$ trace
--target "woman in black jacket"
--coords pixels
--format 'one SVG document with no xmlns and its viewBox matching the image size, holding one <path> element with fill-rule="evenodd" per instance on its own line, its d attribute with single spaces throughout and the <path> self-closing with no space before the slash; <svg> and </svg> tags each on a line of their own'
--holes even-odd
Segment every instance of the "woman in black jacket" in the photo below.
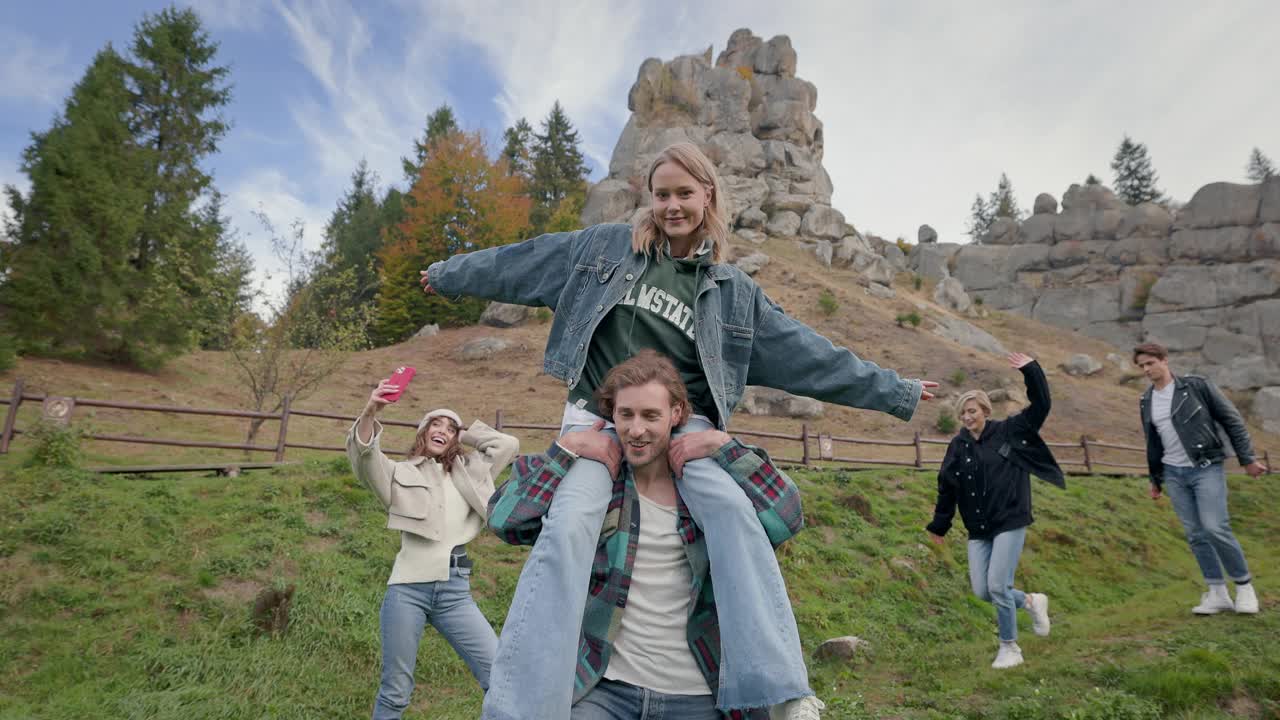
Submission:
<svg viewBox="0 0 1280 720">
<path fill-rule="evenodd" d="M 1062 471 L 1039 433 L 1052 405 L 1044 372 L 1032 357 L 1018 352 L 1007 355 L 1010 366 L 1023 372 L 1030 406 L 1003 421 L 989 419 L 992 408 L 988 395 L 979 389 L 963 393 L 956 404 L 963 429 L 951 440 L 938 474 L 938 495 L 933 519 L 926 528 L 933 542 L 942 545 L 958 504 L 969 537 L 968 550 L 971 585 L 976 596 L 995 605 L 1001 646 L 991 667 L 1002 669 L 1023 663 L 1022 653 L 1017 644 L 1016 610 L 1023 607 L 1030 614 L 1036 635 L 1049 635 L 1048 597 L 1041 593 L 1026 593 L 1013 587 L 1014 574 L 1024 544 L 1027 526 L 1032 524 L 1030 474 L 1065 488 Z"/>
</svg>

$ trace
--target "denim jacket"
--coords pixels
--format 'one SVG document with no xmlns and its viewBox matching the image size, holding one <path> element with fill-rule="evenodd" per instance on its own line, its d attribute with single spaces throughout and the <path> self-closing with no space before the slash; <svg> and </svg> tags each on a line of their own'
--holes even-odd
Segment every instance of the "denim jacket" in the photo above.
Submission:
<svg viewBox="0 0 1280 720">
<path fill-rule="evenodd" d="M 837 404 L 886 412 L 905 421 L 911 419 L 921 394 L 921 381 L 900 378 L 896 372 L 863 360 L 782 312 L 747 275 L 732 265 L 712 264 L 700 276 L 694 305 L 695 345 L 724 429 L 747 385 L 760 385 Z M 474 296 L 506 303 L 549 307 L 555 314 L 544 356 L 544 370 L 573 388 L 580 381 L 593 333 L 604 316 L 637 284 L 651 258 L 631 250 L 631 225 L 602 224 L 571 232 L 548 234 L 514 244 L 451 257 L 428 267 L 428 283 L 442 297 Z"/>
</svg>

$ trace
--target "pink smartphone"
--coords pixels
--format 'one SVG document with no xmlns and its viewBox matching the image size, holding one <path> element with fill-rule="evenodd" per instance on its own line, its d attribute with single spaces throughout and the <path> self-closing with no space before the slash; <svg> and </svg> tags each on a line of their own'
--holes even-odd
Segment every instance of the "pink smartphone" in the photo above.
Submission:
<svg viewBox="0 0 1280 720">
<path fill-rule="evenodd" d="M 383 395 L 383 398 L 391 402 L 396 402 L 401 396 L 416 373 L 416 369 L 411 366 L 399 366 L 389 378 L 389 382 L 399 386 L 399 390 L 395 392 Z"/>
</svg>

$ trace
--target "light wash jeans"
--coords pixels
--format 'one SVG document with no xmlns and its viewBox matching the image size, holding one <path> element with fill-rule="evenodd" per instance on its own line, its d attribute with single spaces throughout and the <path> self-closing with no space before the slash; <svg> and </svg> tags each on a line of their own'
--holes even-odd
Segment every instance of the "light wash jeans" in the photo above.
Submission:
<svg viewBox="0 0 1280 720">
<path fill-rule="evenodd" d="M 1020 528 L 999 533 L 990 540 L 969 539 L 968 546 L 969 571 L 972 590 L 977 597 L 994 605 L 996 609 L 999 637 L 1002 642 L 1012 642 L 1017 640 L 1016 610 L 1025 607 L 1025 593 L 1013 587 L 1015 573 L 1026 537 L 1026 526 Z"/>
<path fill-rule="evenodd" d="M 408 704 L 414 685 L 414 672 L 420 640 L 427 622 L 433 625 L 450 644 L 469 668 L 483 690 L 488 687 L 490 670 L 496 650 L 497 638 L 491 626 L 474 601 L 470 589 L 470 568 L 454 567 L 447 581 L 388 585 L 380 613 L 382 664 L 381 680 L 372 715 L 373 720 L 399 720 Z"/>
<path fill-rule="evenodd" d="M 624 682 L 602 679 L 584 698 L 571 708 L 570 720 L 720 720 L 720 714 L 711 695 L 669 695 L 638 687 Z"/>
<path fill-rule="evenodd" d="M 580 458 L 560 482 L 538 539 L 524 565 L 501 635 L 481 720 L 559 719 L 569 717 L 577 669 L 580 623 L 571 620 L 583 617 L 593 561 L 613 485 L 605 465 Z M 721 634 L 720 709 L 763 707 L 811 694 L 796 624 L 776 557 L 748 496 L 718 464 L 706 457 L 686 464 L 676 487 L 706 538 Z M 693 418 L 680 427 L 676 434 L 714 428 L 705 421 Z M 591 429 L 589 425 L 563 426 L 562 433 Z"/>
<path fill-rule="evenodd" d="M 1227 504 L 1227 489 L 1223 463 L 1213 463 L 1205 467 L 1178 467 L 1165 465 L 1163 486 L 1185 531 L 1186 538 L 1204 578 L 1209 585 L 1225 585 L 1224 573 L 1238 584 L 1249 582 L 1251 575 L 1241 547 L 1231 528 Z"/>
</svg>

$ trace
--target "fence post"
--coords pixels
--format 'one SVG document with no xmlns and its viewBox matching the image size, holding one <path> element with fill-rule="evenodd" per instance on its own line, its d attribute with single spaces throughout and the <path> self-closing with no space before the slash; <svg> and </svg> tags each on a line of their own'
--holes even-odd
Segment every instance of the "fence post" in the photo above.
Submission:
<svg viewBox="0 0 1280 720">
<path fill-rule="evenodd" d="M 1264 449 L 1263 456 L 1263 463 L 1267 469 L 1267 474 L 1269 474 L 1277 472 L 1275 468 L 1273 468 L 1269 459 L 1269 452 Z M 0 448 L 0 452 L 4 452 L 2 448 Z M 5 440 L 7 443 L 7 435 Z M 7 426 L 6 429 L 7 432 Z"/>
<path fill-rule="evenodd" d="M 1087 472 L 1091 474 L 1093 472 L 1087 435 L 1082 434 L 1080 442 L 1083 450 L 1084 464 Z"/>
<path fill-rule="evenodd" d="M 914 444 L 915 458 L 914 466 L 919 469 L 923 467 L 922 450 L 921 436 L 919 431 L 915 431 L 913 440 Z"/>
<path fill-rule="evenodd" d="M 503 409 L 500 407 L 496 409 L 495 424 L 494 429 L 500 432 L 503 430 Z"/>
<path fill-rule="evenodd" d="M 290 413 L 292 395 L 285 395 L 283 402 L 278 439 L 275 451 L 275 461 L 279 462 L 283 461 L 285 455 L 287 430 Z"/>
<path fill-rule="evenodd" d="M 802 423 L 801 435 L 800 437 L 802 444 L 802 457 L 801 461 L 803 465 L 810 465 L 809 440 L 809 436 L 807 423 Z"/>
<path fill-rule="evenodd" d="M 23 398 L 24 382 L 23 378 L 16 378 L 14 387 L 10 403 L 8 407 L 2 433 L 0 433 L 0 454 L 7 453 L 16 420 L 16 415 Z"/>
</svg>

